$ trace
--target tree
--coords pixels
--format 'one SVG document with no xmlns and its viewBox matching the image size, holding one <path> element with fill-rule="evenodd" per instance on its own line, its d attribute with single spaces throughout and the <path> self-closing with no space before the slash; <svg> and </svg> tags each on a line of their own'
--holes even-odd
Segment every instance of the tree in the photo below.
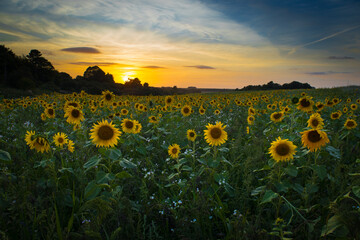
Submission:
<svg viewBox="0 0 360 240">
<path fill-rule="evenodd" d="M 91 66 L 93 67 L 88 67 L 84 73 L 84 79 L 88 81 L 94 81 L 106 83 L 114 83 L 114 80 L 112 75 L 108 73 L 106 75 L 105 73 L 100 67 L 96 66 Z"/>
<path fill-rule="evenodd" d="M 49 70 L 55 70 L 55 69 L 51 63 L 46 59 L 44 58 L 39 50 L 34 49 L 32 50 L 31 50 L 29 54 L 26 56 L 30 62 L 34 67 L 38 69 Z"/>
<path fill-rule="evenodd" d="M 130 80 L 124 83 L 125 88 L 141 88 L 142 86 L 141 81 L 137 78 L 133 78 L 135 79 L 128 79 Z"/>
</svg>

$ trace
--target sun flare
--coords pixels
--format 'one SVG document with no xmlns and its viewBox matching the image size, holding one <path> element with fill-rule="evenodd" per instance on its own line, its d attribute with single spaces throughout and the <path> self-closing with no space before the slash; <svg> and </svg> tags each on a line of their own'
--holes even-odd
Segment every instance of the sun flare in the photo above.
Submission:
<svg viewBox="0 0 360 240">
<path fill-rule="evenodd" d="M 135 72 L 127 72 L 123 73 L 121 77 L 124 82 L 130 81 L 129 80 L 129 79 L 133 79 L 135 75 Z"/>
</svg>

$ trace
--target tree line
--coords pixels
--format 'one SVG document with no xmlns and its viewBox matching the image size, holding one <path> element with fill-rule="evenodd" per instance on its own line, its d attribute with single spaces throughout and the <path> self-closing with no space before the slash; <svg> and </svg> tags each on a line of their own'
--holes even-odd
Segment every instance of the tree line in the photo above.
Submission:
<svg viewBox="0 0 360 240">
<path fill-rule="evenodd" d="M 241 89 L 235 89 L 238 91 L 251 91 L 266 90 L 270 90 L 289 89 L 308 89 L 315 88 L 310 85 L 311 84 L 306 83 L 302 83 L 295 81 L 290 82 L 292 83 L 286 83 L 282 85 L 277 83 L 275 83 L 272 81 L 271 81 L 266 84 L 260 85 L 249 85 Z"/>
<path fill-rule="evenodd" d="M 91 66 L 86 69 L 83 75 L 72 78 L 67 72 L 60 72 L 55 69 L 51 62 L 44 58 L 39 50 L 34 49 L 30 51 L 28 55 L 24 56 L 18 56 L 10 49 L 0 44 L 0 87 L 5 88 L 13 88 L 25 90 L 38 89 L 42 89 L 66 93 L 69 92 L 79 92 L 83 90 L 91 94 L 101 94 L 102 91 L 109 90 L 118 95 L 124 94 L 133 95 L 164 95 L 177 93 L 177 88 L 162 88 L 150 87 L 148 83 L 142 84 L 138 78 L 130 79 L 123 84 L 115 82 L 112 74 L 106 73 L 98 66 Z"/>
</svg>

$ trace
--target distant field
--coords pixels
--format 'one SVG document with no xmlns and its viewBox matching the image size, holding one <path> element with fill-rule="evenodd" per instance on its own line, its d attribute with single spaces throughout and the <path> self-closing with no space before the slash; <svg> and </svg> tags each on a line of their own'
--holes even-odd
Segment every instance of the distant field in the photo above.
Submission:
<svg viewBox="0 0 360 240">
<path fill-rule="evenodd" d="M 1 99 L 0 112 L 0 239 L 323 239 L 357 239 L 360 234 L 360 133 L 359 128 L 360 88 L 351 88 L 214 93 L 171 96 L 116 96 L 107 91 L 100 95 L 90 95 L 84 92 L 69 94 L 52 93 L 12 99 Z"/>
</svg>

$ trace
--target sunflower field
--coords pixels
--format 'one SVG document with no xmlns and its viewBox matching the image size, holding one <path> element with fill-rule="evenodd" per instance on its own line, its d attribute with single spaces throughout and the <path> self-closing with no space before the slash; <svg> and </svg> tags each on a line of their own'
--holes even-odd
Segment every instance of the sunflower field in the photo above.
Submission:
<svg viewBox="0 0 360 240">
<path fill-rule="evenodd" d="M 61 94 L 57 93 L 14 99 L 1 99 L 0 108 L 0 239 L 291 239 L 360 239 L 360 133 L 359 128 L 360 88 L 339 88 L 337 89 L 286 90 L 167 96 L 117 96 L 107 90 L 101 95 L 90 95 L 86 93 Z"/>
</svg>

